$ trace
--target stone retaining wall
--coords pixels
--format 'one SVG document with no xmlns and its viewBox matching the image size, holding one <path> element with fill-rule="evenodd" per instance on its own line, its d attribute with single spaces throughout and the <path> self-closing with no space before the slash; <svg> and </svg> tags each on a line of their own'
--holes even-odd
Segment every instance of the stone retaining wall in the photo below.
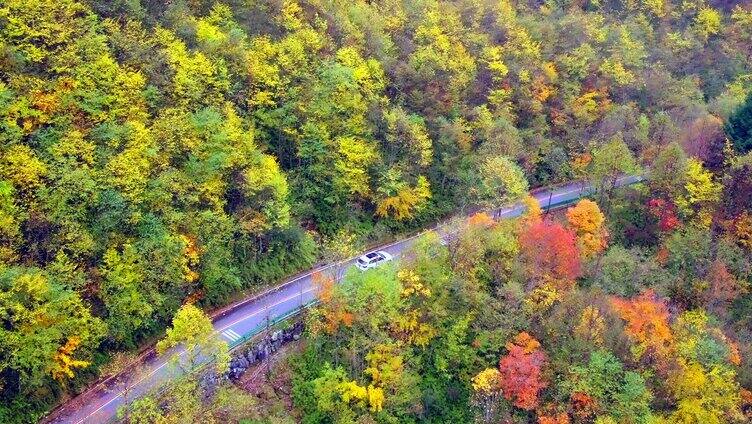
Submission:
<svg viewBox="0 0 752 424">
<path fill-rule="evenodd" d="M 302 334 L 304 327 L 302 321 L 297 321 L 290 327 L 272 332 L 269 337 L 249 346 L 244 346 L 234 351 L 232 357 L 227 377 L 232 381 L 240 378 L 247 369 L 254 365 L 263 361 L 289 342 L 299 340 Z"/>
<path fill-rule="evenodd" d="M 277 351 L 283 346 L 289 343 L 300 339 L 304 329 L 304 325 L 302 321 L 296 321 L 293 325 L 285 329 L 273 331 L 269 336 L 249 345 L 242 346 L 232 352 L 228 372 L 220 377 L 212 372 L 202 372 L 200 378 L 200 385 L 204 392 L 204 396 L 210 396 L 222 381 L 233 381 L 237 380 L 251 367 L 262 362 Z"/>
</svg>

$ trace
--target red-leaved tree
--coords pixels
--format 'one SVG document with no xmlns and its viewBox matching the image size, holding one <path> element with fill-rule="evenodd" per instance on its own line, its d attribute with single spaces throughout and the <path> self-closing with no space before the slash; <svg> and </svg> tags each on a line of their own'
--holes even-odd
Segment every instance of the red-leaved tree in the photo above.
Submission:
<svg viewBox="0 0 752 424">
<path fill-rule="evenodd" d="M 519 240 L 522 258 L 526 266 L 528 274 L 536 282 L 544 282 L 553 280 L 558 285 L 568 285 L 582 274 L 579 250 L 576 244 L 576 237 L 573 231 L 567 229 L 557 222 L 545 221 L 534 222 L 523 228 L 519 236 Z"/>
<path fill-rule="evenodd" d="M 703 296 L 705 303 L 709 310 L 720 316 L 725 316 L 727 309 L 737 297 L 746 292 L 746 288 L 740 283 L 728 269 L 724 262 L 720 260 L 716 260 L 711 265 L 707 278 L 709 285 Z"/>
<path fill-rule="evenodd" d="M 675 205 L 660 198 L 655 198 L 648 201 L 648 210 L 658 221 L 659 229 L 663 232 L 669 232 L 679 227 L 681 223 L 678 217 Z"/>
<path fill-rule="evenodd" d="M 502 392 L 505 398 L 521 409 L 532 410 L 538 406 L 538 393 L 548 385 L 542 378 L 541 370 L 546 361 L 545 353 L 540 350 L 540 343 L 526 332 L 522 332 L 515 337 L 512 342 L 507 343 L 508 354 L 501 358 L 499 366 Z"/>
</svg>

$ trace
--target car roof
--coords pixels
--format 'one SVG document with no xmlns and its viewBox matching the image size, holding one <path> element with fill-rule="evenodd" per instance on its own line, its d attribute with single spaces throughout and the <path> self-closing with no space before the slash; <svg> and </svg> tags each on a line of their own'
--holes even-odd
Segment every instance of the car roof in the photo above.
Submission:
<svg viewBox="0 0 752 424">
<path fill-rule="evenodd" d="M 373 258 L 381 256 L 378 252 L 371 252 L 364 255 L 366 258 L 373 259 Z"/>
</svg>

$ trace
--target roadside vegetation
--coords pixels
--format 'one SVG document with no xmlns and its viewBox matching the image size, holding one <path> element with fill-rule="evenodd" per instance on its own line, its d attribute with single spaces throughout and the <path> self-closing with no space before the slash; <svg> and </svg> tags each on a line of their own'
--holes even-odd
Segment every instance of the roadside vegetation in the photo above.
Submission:
<svg viewBox="0 0 752 424">
<path fill-rule="evenodd" d="M 471 382 L 479 370 L 514 353 L 503 346 L 515 343 L 540 366 L 541 402 L 528 403 L 490 412 L 530 418 L 562 412 L 571 393 L 600 394 L 559 385 L 548 372 L 563 372 L 565 359 L 551 343 L 569 333 L 543 332 L 545 317 L 569 304 L 595 287 L 598 314 L 615 314 L 607 328 L 622 320 L 630 302 L 653 302 L 666 319 L 671 340 L 681 339 L 681 311 L 702 311 L 715 359 L 689 360 L 672 341 L 664 352 L 643 364 L 604 339 L 602 345 L 624 369 L 642 375 L 652 415 L 671 416 L 682 398 L 653 384 L 682 366 L 699 377 L 722 366 L 724 389 L 750 386 L 746 365 L 749 273 L 752 122 L 752 10 L 745 0 L 533 1 L 499 0 L 4 0 L 0 8 L 0 423 L 32 423 L 95 380 L 115 357 L 127 357 L 160 338 L 184 304 L 210 310 L 316 263 L 357 253 L 362 246 L 425 227 L 440 218 L 477 206 L 488 208 L 523 199 L 529 188 L 576 180 L 591 181 L 599 193 L 562 225 L 546 219 L 526 224 L 467 223 L 480 231 L 468 252 L 437 249 L 435 277 L 402 265 L 381 282 L 366 274 L 343 287 L 384 290 L 384 313 L 397 313 L 406 330 L 422 320 L 423 310 L 402 298 L 409 271 L 436 296 L 459 297 L 442 307 L 457 313 L 449 330 L 439 318 L 400 356 L 413 373 L 425 371 L 427 380 L 410 381 L 399 407 L 377 375 L 363 374 L 373 357 L 390 355 L 394 335 L 382 327 L 384 351 L 355 343 L 347 314 L 310 333 L 322 361 L 302 360 L 296 399 L 305 419 L 316 422 L 362 416 L 377 420 L 464 419 L 473 416 Z M 350 399 L 384 395 L 382 406 L 340 405 L 342 394 L 332 388 L 330 406 L 318 406 L 312 381 L 352 381 Z M 495 316 L 534 294 L 556 298 L 546 311 L 518 313 L 510 324 Z M 423 347 L 441 341 L 445 353 L 464 358 L 414 365 Z M 651 182 L 622 193 L 613 188 L 619 174 L 647 173 Z M 739 286 L 710 302 L 707 292 L 719 275 Z M 709 416 L 738 417 L 740 397 L 725 396 L 721 412 Z M 454 352 L 481 332 L 490 331 L 470 353 Z M 719 357 L 736 343 L 740 364 L 721 363 Z M 359 297 L 336 290 L 332 296 L 348 308 Z M 558 265 L 555 283 L 533 269 Z M 512 252 L 521 252 L 506 263 L 485 256 Z M 596 229 L 589 219 L 597 208 L 606 218 Z M 486 310 L 462 296 L 469 289 L 475 302 L 487 295 Z M 715 402 L 705 397 L 684 409 Z M 552 251 L 571 260 L 557 265 Z M 510 287 L 514 294 L 500 296 L 499 287 Z M 635 336 L 625 332 L 624 343 L 635 343 Z M 622 417 L 594 407 L 601 416 Z"/>
<path fill-rule="evenodd" d="M 752 420 L 752 328 L 750 324 L 750 284 L 752 257 L 746 226 L 747 215 L 724 215 L 727 207 L 736 204 L 736 193 L 720 185 L 703 187 L 702 192 L 716 191 L 713 199 L 691 211 L 655 195 L 664 175 L 657 174 L 647 184 L 623 189 L 609 202 L 612 212 L 607 218 L 596 202 L 584 199 L 561 214 L 542 216 L 533 199 L 525 217 L 497 222 L 482 214 L 472 216 L 459 229 L 459 236 L 446 246 L 431 232 L 418 242 L 414 252 L 396 266 L 350 274 L 341 285 L 326 285 L 320 296 L 322 303 L 307 319 L 308 336 L 304 350 L 289 362 L 294 372 L 292 391 L 299 419 L 304 423 L 366 423 L 455 422 L 564 424 L 571 423 L 740 423 Z M 684 183 L 675 200 L 698 188 L 691 160 L 684 158 L 675 164 L 685 169 L 678 177 Z M 752 179 L 745 177 L 744 187 L 752 188 Z"/>
</svg>

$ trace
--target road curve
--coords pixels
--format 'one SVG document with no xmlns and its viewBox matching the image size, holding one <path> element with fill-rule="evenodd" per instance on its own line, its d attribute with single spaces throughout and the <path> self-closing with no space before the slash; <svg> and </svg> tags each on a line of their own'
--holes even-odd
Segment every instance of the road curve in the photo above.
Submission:
<svg viewBox="0 0 752 424">
<path fill-rule="evenodd" d="M 51 413 L 41 422 L 52 424 L 97 424 L 110 422 L 115 419 L 118 408 L 124 403 L 124 398 L 132 400 L 156 388 L 161 384 L 180 374 L 180 370 L 169 360 L 170 355 L 158 356 L 152 352 L 143 357 L 137 373 L 132 368 L 126 372 L 136 374 L 125 384 L 114 379 L 110 379 L 94 387 Z M 330 271 L 336 265 L 328 265 L 311 270 L 272 289 L 244 300 L 214 318 L 213 324 L 217 333 L 233 347 L 264 330 L 268 322 L 273 323 L 295 312 L 312 301 L 315 297 L 312 275 L 317 272 Z M 553 208 L 571 203 L 589 193 L 589 188 L 579 181 L 553 189 L 540 190 L 533 194 L 544 209 Z M 397 258 L 412 245 L 419 234 L 381 247 L 379 250 L 385 250 Z M 517 217 L 525 210 L 520 203 L 495 211 L 497 219 Z M 617 186 L 623 186 L 632 184 L 643 180 L 640 176 L 626 176 L 617 180 Z M 349 259 L 338 264 L 340 270 L 347 269 L 355 259 Z M 126 384 L 128 388 L 127 393 L 123 389 Z"/>
</svg>

